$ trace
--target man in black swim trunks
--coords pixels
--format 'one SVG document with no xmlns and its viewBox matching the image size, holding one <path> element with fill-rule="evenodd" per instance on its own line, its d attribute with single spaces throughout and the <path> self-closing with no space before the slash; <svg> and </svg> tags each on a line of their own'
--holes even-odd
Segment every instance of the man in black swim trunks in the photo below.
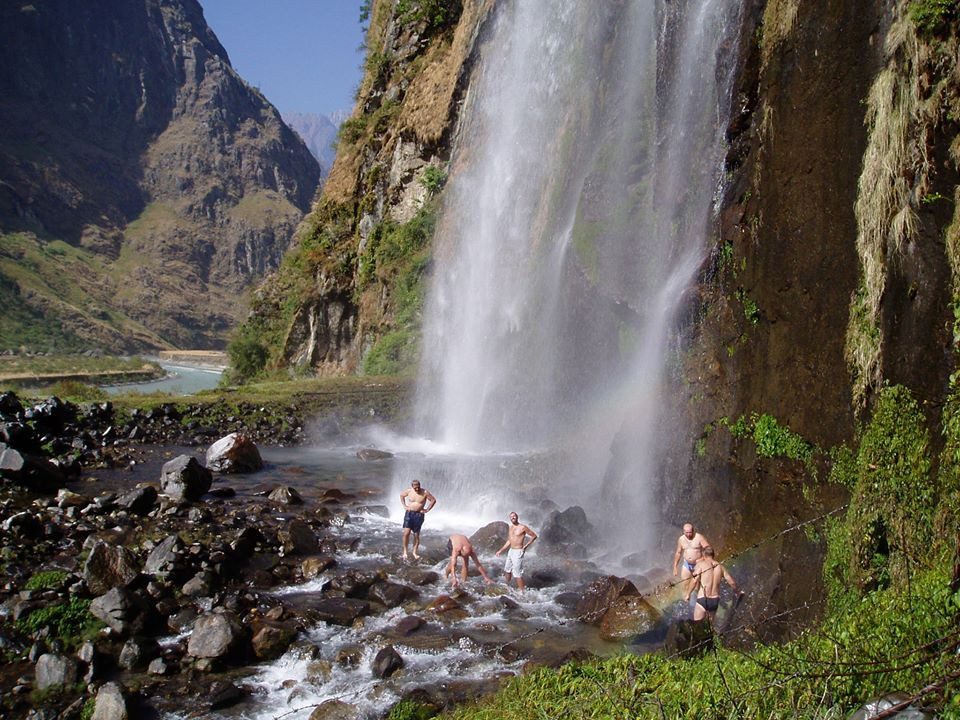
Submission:
<svg viewBox="0 0 960 720">
<path fill-rule="evenodd" d="M 734 579 L 722 564 L 715 560 L 713 548 L 708 545 L 703 548 L 702 553 L 703 557 L 696 563 L 693 575 L 695 585 L 686 594 L 685 601 L 689 601 L 690 596 L 694 590 L 703 589 L 696 602 L 693 619 L 697 621 L 707 618 L 712 625 L 717 610 L 719 606 L 721 581 L 725 581 L 738 596 L 743 594 L 739 590 Z"/>
<path fill-rule="evenodd" d="M 404 561 L 408 558 L 408 546 L 411 533 L 414 537 L 412 552 L 414 559 L 420 559 L 418 552 L 420 541 L 420 533 L 425 514 L 435 507 L 436 499 L 430 492 L 421 488 L 420 480 L 414 479 L 411 483 L 411 487 L 401 492 L 400 497 L 401 503 L 405 510 L 402 540 Z"/>
</svg>

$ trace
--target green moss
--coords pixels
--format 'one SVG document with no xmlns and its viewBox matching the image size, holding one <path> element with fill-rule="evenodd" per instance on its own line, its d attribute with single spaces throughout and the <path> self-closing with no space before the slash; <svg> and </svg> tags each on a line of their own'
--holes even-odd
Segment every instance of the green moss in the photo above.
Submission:
<svg viewBox="0 0 960 720">
<path fill-rule="evenodd" d="M 405 698 L 392 707 L 385 720 L 429 720 L 437 715 L 437 711 L 430 707 Z"/>
<path fill-rule="evenodd" d="M 52 637 L 61 640 L 67 647 L 74 647 L 97 631 L 103 625 L 89 613 L 90 600 L 73 596 L 69 601 L 59 603 L 36 609 L 27 616 L 16 621 L 15 626 L 22 633 L 31 635 L 47 627 Z"/>
<path fill-rule="evenodd" d="M 50 570 L 39 572 L 33 575 L 25 584 L 24 589 L 32 591 L 52 589 L 58 589 L 62 587 L 65 581 L 68 576 L 67 572 L 60 570 Z"/>
<path fill-rule="evenodd" d="M 96 697 L 92 696 L 85 701 L 81 709 L 79 718 L 82 720 L 91 720 L 95 711 L 96 703 Z"/>
<path fill-rule="evenodd" d="M 945 29 L 949 22 L 957 17 L 958 11 L 958 0 L 913 0 L 909 7 L 909 16 L 921 34 L 931 36 Z"/>
</svg>

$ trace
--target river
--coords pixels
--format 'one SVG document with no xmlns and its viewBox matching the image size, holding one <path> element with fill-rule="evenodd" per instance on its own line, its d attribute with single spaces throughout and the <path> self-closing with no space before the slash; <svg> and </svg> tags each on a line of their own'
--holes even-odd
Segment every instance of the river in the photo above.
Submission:
<svg viewBox="0 0 960 720">
<path fill-rule="evenodd" d="M 169 393 L 175 395 L 190 395 L 204 390 L 216 388 L 224 371 L 219 368 L 195 366 L 179 363 L 173 363 L 162 361 L 157 361 L 167 373 L 165 377 L 153 381 L 102 386 L 103 390 L 112 395 L 136 393 L 140 394 L 161 393 Z"/>
</svg>

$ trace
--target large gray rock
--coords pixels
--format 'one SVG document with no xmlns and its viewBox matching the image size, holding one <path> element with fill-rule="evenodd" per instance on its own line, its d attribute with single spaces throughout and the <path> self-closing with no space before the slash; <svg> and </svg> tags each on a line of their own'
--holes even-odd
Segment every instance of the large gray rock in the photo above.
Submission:
<svg viewBox="0 0 960 720">
<path fill-rule="evenodd" d="M 116 500 L 117 506 L 137 515 L 146 515 L 156 506 L 158 495 L 157 489 L 150 485 L 146 485 L 135 489 L 123 495 Z"/>
<path fill-rule="evenodd" d="M 59 468 L 45 459 L 30 456 L 8 447 L 0 451 L 0 476 L 29 489 L 41 493 L 53 493 L 66 483 L 66 478 Z"/>
<path fill-rule="evenodd" d="M 128 720 L 129 716 L 126 698 L 122 687 L 117 682 L 108 682 L 103 685 L 97 693 L 94 710 L 90 720 Z"/>
<path fill-rule="evenodd" d="M 126 634 L 129 629 L 134 613 L 133 604 L 127 590 L 117 587 L 96 598 L 90 604 L 89 611 L 92 615 L 105 623 L 112 629 L 121 634 Z"/>
<path fill-rule="evenodd" d="M 167 537 L 154 547 L 147 557 L 144 567 L 144 572 L 163 580 L 176 573 L 181 560 L 182 544 L 178 536 L 174 534 Z"/>
<path fill-rule="evenodd" d="M 145 668 L 151 661 L 159 656 L 161 651 L 159 644 L 154 639 L 140 638 L 130 638 L 122 648 L 118 660 L 119 667 L 126 670 L 133 670 Z"/>
<path fill-rule="evenodd" d="M 222 659 L 229 660 L 241 654 L 244 638 L 244 633 L 241 625 L 235 616 L 231 613 L 210 613 L 199 617 L 195 623 L 189 639 L 187 649 L 189 654 L 197 658 Z"/>
<path fill-rule="evenodd" d="M 494 521 L 476 531 L 469 539 L 471 543 L 478 552 L 483 552 L 494 553 L 501 548 L 507 539 L 509 526 L 505 521 Z"/>
<path fill-rule="evenodd" d="M 617 598 L 610 606 L 600 622 L 600 636 L 606 640 L 615 641 L 625 641 L 652 630 L 660 620 L 661 614 L 648 602 L 638 595 L 630 595 Z"/>
<path fill-rule="evenodd" d="M 176 501 L 189 500 L 197 500 L 210 489 L 212 482 L 212 474 L 209 469 L 202 466 L 194 457 L 187 455 L 181 455 L 164 464 L 161 473 L 161 491 Z"/>
<path fill-rule="evenodd" d="M 249 436 L 242 433 L 232 433 L 216 441 L 206 452 L 206 466 L 213 471 L 223 473 L 247 473 L 254 472 L 263 468 L 263 463 L 257 447 Z"/>
<path fill-rule="evenodd" d="M 357 707 L 336 699 L 324 701 L 313 711 L 307 720 L 358 720 L 364 716 Z"/>
<path fill-rule="evenodd" d="M 130 551 L 123 547 L 110 545 L 101 540 L 96 542 L 91 550 L 83 569 L 82 576 L 92 594 L 101 595 L 115 587 L 127 585 L 139 575 L 139 569 L 135 556 Z"/>
<path fill-rule="evenodd" d="M 307 523 L 299 519 L 293 519 L 285 530 L 281 531 L 281 538 L 287 551 L 294 555 L 312 555 L 318 553 L 320 548 L 319 542 L 315 532 Z"/>
<path fill-rule="evenodd" d="M 37 661 L 35 668 L 35 685 L 38 690 L 43 690 L 55 687 L 71 686 L 77 682 L 78 676 L 78 665 L 75 659 L 63 655 L 47 653 L 40 656 Z"/>
<path fill-rule="evenodd" d="M 594 536 L 595 532 L 592 526 L 587 519 L 585 511 L 580 506 L 572 506 L 561 512 L 555 511 L 550 513 L 540 533 L 538 543 L 544 551 L 557 553 L 562 552 L 572 557 L 582 557 L 585 552 L 584 544 Z"/>
<path fill-rule="evenodd" d="M 633 583 L 626 579 L 610 575 L 597 578 L 586 588 L 576 609 L 577 616 L 582 621 L 589 624 L 598 624 L 614 602 L 620 597 L 629 596 L 638 596 L 639 593 Z"/>
</svg>

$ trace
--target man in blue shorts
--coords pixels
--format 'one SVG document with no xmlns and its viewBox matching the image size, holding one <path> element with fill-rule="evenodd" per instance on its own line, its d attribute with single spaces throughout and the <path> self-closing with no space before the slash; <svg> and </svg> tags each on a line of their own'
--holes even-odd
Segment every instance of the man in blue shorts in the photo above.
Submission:
<svg viewBox="0 0 960 720">
<path fill-rule="evenodd" d="M 408 559 L 408 546 L 411 532 L 414 538 L 412 553 L 414 559 L 420 559 L 418 552 L 420 541 L 420 533 L 425 514 L 435 507 L 436 499 L 430 492 L 422 488 L 419 480 L 415 479 L 411 482 L 411 487 L 401 492 L 400 497 L 401 503 L 405 510 L 402 540 L 404 560 Z"/>
</svg>

